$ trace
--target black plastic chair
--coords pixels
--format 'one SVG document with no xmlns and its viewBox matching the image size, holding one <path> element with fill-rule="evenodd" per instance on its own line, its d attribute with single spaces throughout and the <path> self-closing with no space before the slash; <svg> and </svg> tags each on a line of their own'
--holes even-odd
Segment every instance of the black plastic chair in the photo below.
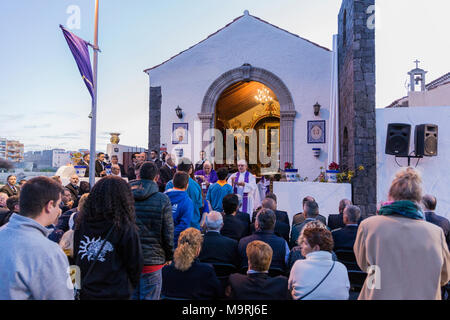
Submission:
<svg viewBox="0 0 450 320">
<path fill-rule="evenodd" d="M 229 275 L 237 272 L 237 267 L 231 264 L 221 263 L 209 263 L 213 266 L 217 277 L 221 278 L 222 277 L 228 277 Z"/>
<path fill-rule="evenodd" d="M 348 274 L 350 283 L 350 291 L 356 292 L 360 292 L 363 286 L 367 276 L 367 273 L 366 273 L 362 271 L 352 270 L 348 270 Z"/>
<path fill-rule="evenodd" d="M 284 270 L 280 268 L 275 267 L 271 267 L 269 270 L 269 276 L 272 277 L 281 276 L 279 275 L 285 276 L 286 274 L 285 270 Z"/>
<path fill-rule="evenodd" d="M 337 257 L 338 261 L 345 265 L 348 270 L 352 270 L 361 271 L 357 263 L 355 255 L 353 251 L 354 250 L 346 249 L 338 249 L 334 251 Z"/>
<path fill-rule="evenodd" d="M 367 276 L 367 273 L 362 271 L 359 267 L 357 263 L 355 255 L 353 250 L 347 249 L 338 249 L 334 251 L 337 257 L 338 261 L 346 266 L 350 283 L 350 292 L 360 292 Z"/>
</svg>

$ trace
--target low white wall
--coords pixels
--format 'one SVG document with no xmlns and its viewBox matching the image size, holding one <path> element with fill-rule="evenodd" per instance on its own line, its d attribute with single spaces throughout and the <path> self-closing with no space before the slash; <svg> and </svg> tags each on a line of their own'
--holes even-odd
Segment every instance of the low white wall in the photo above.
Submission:
<svg viewBox="0 0 450 320">
<path fill-rule="evenodd" d="M 395 156 L 385 154 L 387 127 L 389 123 L 404 123 L 411 124 L 410 152 L 414 150 L 414 131 L 415 125 L 424 124 L 435 124 L 439 126 L 438 131 L 438 155 L 435 157 L 425 157 L 418 162 L 417 169 L 422 173 L 423 183 L 423 192 L 436 196 L 437 200 L 437 204 L 436 213 L 443 216 L 450 218 L 450 113 L 450 107 L 416 107 L 412 108 L 396 108 L 376 109 L 377 133 L 377 197 L 378 201 L 386 200 L 390 185 L 396 173 L 400 168 L 395 161 Z M 401 166 L 407 166 L 407 158 L 398 158 L 397 160 Z M 417 159 L 411 159 L 411 166 L 415 167 Z"/>
<path fill-rule="evenodd" d="M 310 196 L 314 197 L 319 206 L 319 213 L 327 218 L 331 214 L 338 214 L 339 201 L 344 198 L 351 199 L 351 185 L 346 183 L 330 183 L 308 182 L 273 182 L 273 191 L 277 197 L 277 209 L 280 210 L 287 211 L 289 218 L 291 224 L 292 222 L 292 217 L 297 213 L 302 211 L 302 201 L 305 196 Z"/>
</svg>

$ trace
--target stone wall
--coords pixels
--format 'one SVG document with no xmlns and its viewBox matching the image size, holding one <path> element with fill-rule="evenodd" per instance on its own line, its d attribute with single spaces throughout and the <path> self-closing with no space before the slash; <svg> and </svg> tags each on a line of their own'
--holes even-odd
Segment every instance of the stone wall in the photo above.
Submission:
<svg viewBox="0 0 450 320">
<path fill-rule="evenodd" d="M 376 210 L 376 135 L 375 100 L 375 30 L 367 24 L 373 12 L 367 9 L 374 4 L 376 0 L 343 0 L 338 19 L 339 90 L 340 154 L 342 169 L 357 170 L 360 165 L 364 166 L 365 170 L 357 172 L 357 176 L 352 181 L 352 194 L 354 204 L 360 206 L 362 215 L 366 216 L 375 214 Z"/>
<path fill-rule="evenodd" d="M 161 87 L 160 86 L 156 87 L 150 87 L 149 117 L 149 125 L 148 152 L 150 153 L 151 150 L 155 150 L 159 152 L 160 148 L 161 140 L 160 138 L 161 134 L 161 106 L 162 100 Z"/>
</svg>

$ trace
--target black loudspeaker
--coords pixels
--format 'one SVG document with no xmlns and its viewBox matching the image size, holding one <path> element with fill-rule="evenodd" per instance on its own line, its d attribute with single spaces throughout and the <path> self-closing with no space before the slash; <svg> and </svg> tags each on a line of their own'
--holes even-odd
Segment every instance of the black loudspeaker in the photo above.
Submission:
<svg viewBox="0 0 450 320">
<path fill-rule="evenodd" d="M 437 156 L 438 134 L 438 126 L 431 124 L 423 124 L 415 126 L 415 147 L 416 155 L 425 156 Z"/>
<path fill-rule="evenodd" d="M 401 156 L 409 156 L 409 146 L 411 130 L 411 125 L 407 124 L 399 123 L 392 123 L 388 124 L 387 133 L 385 153 L 387 154 Z"/>
</svg>

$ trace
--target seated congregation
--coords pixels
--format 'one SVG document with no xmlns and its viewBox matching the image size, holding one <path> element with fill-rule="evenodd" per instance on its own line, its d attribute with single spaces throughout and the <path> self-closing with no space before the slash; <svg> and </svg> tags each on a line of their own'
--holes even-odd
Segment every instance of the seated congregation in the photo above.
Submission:
<svg viewBox="0 0 450 320">
<path fill-rule="evenodd" d="M 43 286 L 34 291 L 27 285 L 32 279 L 23 279 L 21 287 L 14 285 L 16 268 L 32 268 L 22 263 L 26 259 L 41 259 L 41 250 L 32 255 L 21 250 L 21 255 L 11 249 L 23 245 L 31 233 L 25 227 L 37 230 L 31 238 L 57 257 L 58 265 L 34 262 L 32 271 L 46 282 L 52 272 L 62 281 L 68 262 L 54 246 L 57 241 L 71 263 L 81 269 L 81 289 L 76 291 L 79 299 L 192 300 L 321 300 L 374 299 L 445 299 L 450 278 L 449 221 L 434 212 L 438 201 L 432 196 L 422 194 L 421 177 L 416 170 L 409 168 L 398 172 L 390 187 L 389 198 L 372 216 L 362 219 L 359 208 L 346 199 L 340 201 L 338 215 L 320 216 L 320 204 L 308 195 L 301 202 L 302 210 L 290 220 L 286 212 L 278 210 L 276 196 L 269 192 L 253 213 L 243 210 L 246 193 L 236 195 L 236 188 L 227 183 L 228 169 L 220 168 L 204 193 L 193 175 L 194 167 L 188 159 L 181 159 L 172 177 L 162 188 L 159 167 L 152 161 L 142 162 L 136 179 L 127 183 L 119 177 L 108 176 L 99 180 L 68 214 L 61 215 L 60 202 L 65 190 L 53 180 L 41 177 L 29 180 L 21 191 L 19 204 L 12 208 L 8 223 L 0 229 L 0 249 L 4 256 L 1 260 L 0 299 L 30 298 L 35 299 L 69 299 L 68 290 L 50 292 Z M 206 181 L 212 172 L 207 161 L 206 168 L 196 167 Z M 246 191 L 247 182 L 238 182 Z M 54 238 L 55 232 L 63 236 Z M 240 170 L 247 170 L 243 163 Z"/>
</svg>

